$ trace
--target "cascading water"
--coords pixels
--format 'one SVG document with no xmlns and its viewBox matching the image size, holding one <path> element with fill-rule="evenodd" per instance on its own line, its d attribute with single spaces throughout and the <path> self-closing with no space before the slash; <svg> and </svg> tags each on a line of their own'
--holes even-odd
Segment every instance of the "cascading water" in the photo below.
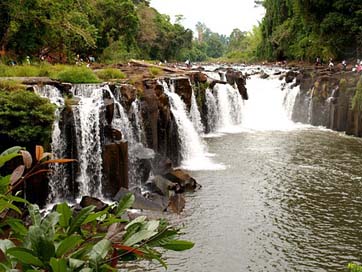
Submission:
<svg viewBox="0 0 362 272">
<path fill-rule="evenodd" d="M 51 103 L 55 104 L 57 107 L 55 113 L 55 118 L 53 126 L 51 147 L 52 153 L 54 158 L 64 158 L 65 156 L 66 142 L 62 134 L 59 124 L 61 112 L 65 105 L 64 100 L 59 90 L 55 87 L 50 85 L 46 85 L 41 87 L 34 85 L 35 92 L 41 96 L 49 99 Z M 49 201 L 55 201 L 65 198 L 69 192 L 67 184 L 65 180 L 66 175 L 65 172 L 65 168 L 63 164 L 53 164 L 49 166 L 52 170 L 52 173 L 49 177 L 49 182 L 50 192 L 48 198 Z"/>
<path fill-rule="evenodd" d="M 252 76 L 247 82 L 247 87 L 250 99 L 245 104 L 243 108 L 242 123 L 242 128 L 250 130 L 287 130 L 295 128 L 297 125 L 290 120 L 288 115 L 291 115 L 291 110 L 288 114 L 288 111 L 293 109 L 296 96 L 298 92 L 298 88 L 290 90 L 287 89 L 282 92 L 281 83 L 277 78 L 261 79 L 257 76 Z M 289 95 L 288 92 L 292 92 Z"/>
<path fill-rule="evenodd" d="M 214 91 L 216 94 L 218 113 L 218 119 L 217 130 L 221 132 L 234 132 L 236 127 L 240 125 L 241 121 L 241 117 L 242 107 L 243 102 L 239 92 L 229 84 L 215 84 Z"/>
<path fill-rule="evenodd" d="M 219 169 L 224 166 L 213 164 L 207 155 L 206 147 L 201 138 L 190 119 L 189 119 L 185 104 L 180 97 L 173 90 L 173 85 L 170 89 L 165 81 L 163 82 L 164 92 L 168 96 L 170 103 L 171 110 L 174 117 L 177 125 L 181 149 L 182 164 L 181 166 L 186 169 L 193 170 L 204 170 L 208 169 L 212 170 Z"/>
<path fill-rule="evenodd" d="M 295 102 L 296 98 L 300 91 L 300 86 L 294 87 L 294 88 L 289 85 L 287 86 L 289 87 L 284 90 L 285 94 L 284 98 L 283 105 L 286 111 L 288 117 L 291 121 L 292 118 L 294 107 Z"/>
<path fill-rule="evenodd" d="M 195 128 L 198 133 L 202 133 L 204 132 L 204 128 L 202 123 L 201 121 L 201 117 L 196 100 L 195 95 L 193 90 L 192 89 L 191 104 L 190 113 L 190 117 Z"/>
<path fill-rule="evenodd" d="M 219 119 L 218 113 L 218 109 L 217 102 L 211 90 L 210 89 L 206 89 L 205 95 L 206 99 L 207 113 L 207 122 L 209 133 L 211 132 L 215 132 L 217 129 L 217 125 L 219 122 L 218 117 Z"/>
<path fill-rule="evenodd" d="M 142 115 L 140 109 L 140 102 L 137 98 L 136 100 L 132 102 L 131 107 L 131 111 L 130 113 L 134 121 L 133 123 L 134 125 L 134 134 L 136 138 L 136 141 L 140 143 L 144 143 L 145 141 L 145 137 L 143 125 L 143 120 Z"/>
<path fill-rule="evenodd" d="M 91 85 L 74 85 L 71 91 L 74 97 L 79 99 L 79 103 L 74 109 L 75 126 L 77 137 L 77 147 L 79 155 L 78 159 L 79 163 L 80 173 L 77 179 L 79 186 L 79 191 L 80 195 L 89 195 L 98 197 L 102 197 L 102 152 L 100 132 L 100 115 L 101 109 L 104 105 L 103 98 L 104 87 Z"/>
</svg>

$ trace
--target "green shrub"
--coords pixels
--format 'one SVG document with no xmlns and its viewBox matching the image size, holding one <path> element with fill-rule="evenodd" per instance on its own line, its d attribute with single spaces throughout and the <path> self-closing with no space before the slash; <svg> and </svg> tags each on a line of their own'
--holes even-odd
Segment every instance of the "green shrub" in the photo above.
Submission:
<svg viewBox="0 0 362 272">
<path fill-rule="evenodd" d="M 155 67 L 149 67 L 148 69 L 151 75 L 154 76 L 158 76 L 163 75 L 164 71 L 159 68 Z"/>
<path fill-rule="evenodd" d="M 107 69 L 103 69 L 96 72 L 96 75 L 101 79 L 107 81 L 113 79 L 122 79 L 126 78 L 126 75 L 124 73 L 117 69 L 113 68 L 105 68 Z"/>
<path fill-rule="evenodd" d="M 55 77 L 57 79 L 64 82 L 75 83 L 99 83 L 100 81 L 98 77 L 96 76 L 92 70 L 86 67 L 67 67 L 62 71 L 58 73 Z"/>
<path fill-rule="evenodd" d="M 14 145 L 22 145 L 29 146 L 36 143 L 40 143 L 44 144 L 49 143 L 54 119 L 55 106 L 50 103 L 48 99 L 42 98 L 32 92 L 23 90 L 9 91 L 0 90 L 0 138 L 2 139 L 0 143 L 0 148 L 5 149 L 9 144 Z"/>
<path fill-rule="evenodd" d="M 39 67 L 28 65 L 16 65 L 14 66 L 0 65 L 0 76 L 3 77 L 34 77 L 39 76 Z"/>
</svg>

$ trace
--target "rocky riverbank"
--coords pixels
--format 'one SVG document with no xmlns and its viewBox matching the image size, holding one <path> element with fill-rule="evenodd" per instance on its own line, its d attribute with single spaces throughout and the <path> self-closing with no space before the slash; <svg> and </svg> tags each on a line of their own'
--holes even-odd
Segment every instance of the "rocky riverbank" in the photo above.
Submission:
<svg viewBox="0 0 362 272">
<path fill-rule="evenodd" d="M 177 212 L 182 211 L 184 204 L 184 192 L 197 190 L 201 186 L 186 172 L 177 168 L 183 159 L 179 125 L 171 108 L 171 101 L 164 84 L 169 85 L 185 104 L 186 111 L 190 112 L 195 100 L 204 132 L 210 131 L 209 109 L 206 103 L 206 91 L 218 84 L 224 85 L 228 83 L 236 87 L 241 97 L 247 100 L 246 76 L 232 68 L 219 71 L 226 75 L 223 80 L 210 77 L 200 69 L 194 70 L 185 70 L 169 67 L 152 65 L 141 62 L 133 62 L 116 67 L 126 74 L 127 78 L 121 81 L 91 85 L 85 84 L 74 85 L 45 78 L 16 78 L 28 87 L 27 88 L 50 98 L 50 93 L 56 92 L 58 101 L 64 99 L 63 105 L 59 107 L 57 127 L 59 131 L 58 139 L 53 139 L 53 147 L 55 141 L 63 142 L 63 150 L 53 150 L 58 157 L 78 158 L 78 163 L 66 165 L 60 170 L 56 168 L 54 180 L 49 183 L 45 181 L 38 182 L 36 191 L 45 192 L 41 197 L 29 188 L 27 194 L 29 199 L 43 205 L 53 198 L 73 199 L 79 196 L 84 196 L 84 185 L 80 184 L 86 175 L 86 182 L 101 187 L 99 194 L 109 199 L 117 200 L 130 190 L 136 193 L 136 207 L 163 211 L 167 209 Z M 79 116 L 85 103 L 93 104 L 97 97 L 101 97 L 93 115 Z M 96 138 L 87 142 L 83 139 L 86 135 L 83 121 L 96 123 L 97 127 L 88 126 L 89 132 Z M 142 127 L 140 135 L 136 137 L 134 130 L 137 126 Z M 151 73 L 150 67 L 159 69 L 157 77 Z M 90 155 L 98 152 L 101 156 L 96 159 Z M 91 92 L 98 92 L 102 95 L 92 97 Z M 126 118 L 127 125 L 121 123 L 122 118 Z M 140 189 L 147 190 L 147 194 L 141 194 Z M 59 189 L 54 183 L 63 183 Z M 96 187 L 88 192 L 97 192 Z M 94 108 L 89 108 L 85 111 L 94 111 Z M 101 166 L 96 166 L 97 162 L 101 162 Z M 137 113 L 134 112 L 137 105 Z"/>
</svg>

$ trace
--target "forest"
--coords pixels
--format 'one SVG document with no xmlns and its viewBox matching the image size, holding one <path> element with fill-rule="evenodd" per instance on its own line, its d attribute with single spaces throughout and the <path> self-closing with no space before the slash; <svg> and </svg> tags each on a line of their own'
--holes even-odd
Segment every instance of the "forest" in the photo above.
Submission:
<svg viewBox="0 0 362 272">
<path fill-rule="evenodd" d="M 5 62 L 13 59 L 24 62 L 28 56 L 33 60 L 45 59 L 52 63 L 73 63 L 77 56 L 84 59 L 90 56 L 103 63 L 113 63 L 125 61 L 132 58 L 163 61 L 184 61 L 188 59 L 195 61 L 215 60 L 241 62 L 249 62 L 283 60 L 313 61 L 317 56 L 323 59 L 350 59 L 362 56 L 362 4 L 360 0 L 273 0 L 255 1 L 255 5 L 263 5 L 266 11 L 265 18 L 249 32 L 235 28 L 229 36 L 214 32 L 201 22 L 196 25 L 196 33 L 182 25 L 184 17 L 180 14 L 173 18 L 160 13 L 150 5 L 149 0 L 69 0 L 65 1 L 55 0 L 3 0 L 0 4 L 0 55 Z"/>
</svg>

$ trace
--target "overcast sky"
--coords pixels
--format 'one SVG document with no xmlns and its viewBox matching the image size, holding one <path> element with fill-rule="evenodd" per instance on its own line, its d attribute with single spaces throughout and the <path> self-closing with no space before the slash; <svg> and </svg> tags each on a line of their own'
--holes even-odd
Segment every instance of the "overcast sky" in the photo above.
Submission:
<svg viewBox="0 0 362 272">
<path fill-rule="evenodd" d="M 262 7 L 254 8 L 254 0 L 224 0 L 220 1 L 210 0 L 151 0 L 151 6 L 155 7 L 160 13 L 166 14 L 170 15 L 172 22 L 174 22 L 175 15 L 181 14 L 184 15 L 185 19 L 182 23 L 185 27 L 195 30 L 196 23 L 200 21 L 213 31 L 222 34 L 230 35 L 230 34 L 234 28 L 238 28 L 244 31 L 250 31 L 253 25 L 256 25 L 262 18 L 264 14 L 264 10 Z"/>
</svg>

